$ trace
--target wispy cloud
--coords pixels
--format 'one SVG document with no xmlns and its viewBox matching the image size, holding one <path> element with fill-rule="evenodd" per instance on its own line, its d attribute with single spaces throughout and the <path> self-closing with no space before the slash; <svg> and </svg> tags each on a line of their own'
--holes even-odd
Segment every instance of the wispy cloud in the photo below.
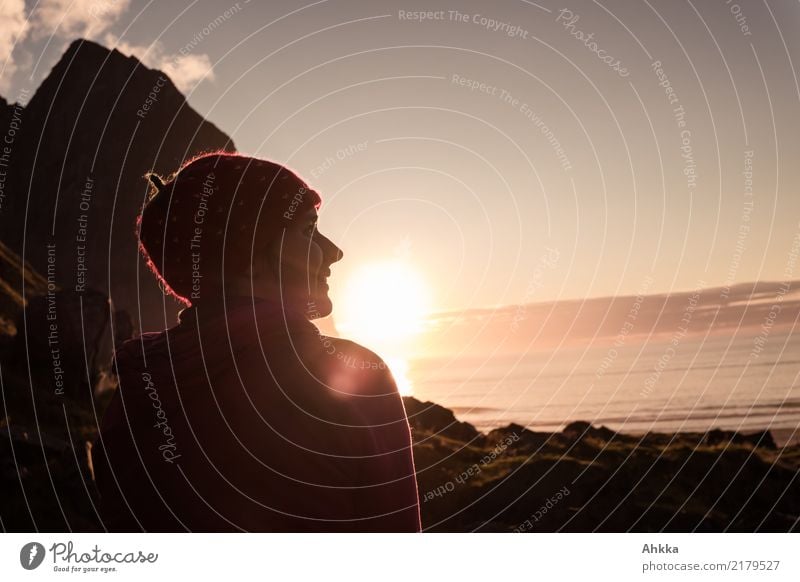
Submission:
<svg viewBox="0 0 800 582">
<path fill-rule="evenodd" d="M 8 89 L 9 81 L 18 68 L 13 53 L 18 42 L 25 38 L 31 25 L 26 17 L 24 0 L 4 0 L 0 5 L 0 92 Z"/>
<path fill-rule="evenodd" d="M 42 0 L 35 7 L 31 15 L 31 36 L 34 41 L 47 36 L 55 36 L 71 39 L 77 37 L 97 39 L 115 23 L 129 8 L 130 0 Z"/>
<path fill-rule="evenodd" d="M 147 66 L 153 68 L 160 69 L 170 77 L 180 91 L 187 92 L 192 91 L 199 81 L 214 78 L 212 64 L 207 54 L 170 54 L 165 51 L 163 45 L 158 42 L 147 45 L 136 45 L 120 39 L 109 33 L 105 36 L 104 41 L 109 48 L 115 48 L 125 54 L 134 56 Z"/>
<path fill-rule="evenodd" d="M 119 22 L 130 8 L 130 0 L 40 0 L 27 12 L 23 0 L 1 0 L 0 5 L 0 91 L 6 92 L 11 85 L 12 76 L 20 69 L 20 62 L 30 61 L 30 44 L 47 38 L 64 40 L 66 45 L 76 38 L 84 38 L 103 43 L 124 53 L 136 57 L 147 66 L 164 71 L 181 91 L 190 92 L 202 79 L 213 79 L 213 66 L 207 54 L 189 52 L 171 53 L 159 42 L 144 44 L 121 39 L 111 32 L 112 27 Z"/>
</svg>

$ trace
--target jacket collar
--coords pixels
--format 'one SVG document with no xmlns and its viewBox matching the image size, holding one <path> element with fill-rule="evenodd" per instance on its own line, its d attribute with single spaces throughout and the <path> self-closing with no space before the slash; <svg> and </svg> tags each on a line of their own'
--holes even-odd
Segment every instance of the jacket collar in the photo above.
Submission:
<svg viewBox="0 0 800 582">
<path fill-rule="evenodd" d="M 267 317 L 273 321 L 313 326 L 305 313 L 289 307 L 278 299 L 239 295 L 226 295 L 217 303 L 209 305 L 205 304 L 188 307 L 180 311 L 178 317 L 181 325 L 195 322 L 199 319 L 206 321 L 214 320 L 226 316 L 230 319 L 236 315 L 246 316 L 247 313 L 256 314 L 258 318 Z"/>
</svg>

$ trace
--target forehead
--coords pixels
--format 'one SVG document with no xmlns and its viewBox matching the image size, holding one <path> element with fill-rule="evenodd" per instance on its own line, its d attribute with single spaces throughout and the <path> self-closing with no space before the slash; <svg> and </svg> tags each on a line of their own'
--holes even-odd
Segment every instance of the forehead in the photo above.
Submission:
<svg viewBox="0 0 800 582">
<path fill-rule="evenodd" d="M 311 207 L 301 214 L 302 218 L 307 219 L 313 219 L 318 217 L 317 209 L 313 207 Z"/>
</svg>

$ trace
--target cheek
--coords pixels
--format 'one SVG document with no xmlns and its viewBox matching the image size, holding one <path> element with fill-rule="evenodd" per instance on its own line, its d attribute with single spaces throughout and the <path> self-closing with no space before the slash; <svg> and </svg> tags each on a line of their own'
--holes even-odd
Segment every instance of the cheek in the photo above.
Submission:
<svg viewBox="0 0 800 582">
<path fill-rule="evenodd" d="M 310 271 L 314 271 L 318 270 L 321 265 L 323 256 L 322 250 L 318 244 L 312 241 L 312 242 L 308 251 L 308 265 Z"/>
<path fill-rule="evenodd" d="M 300 277 L 304 277 L 308 274 L 314 275 L 321 265 L 323 254 L 321 249 L 313 240 L 309 245 L 309 238 L 302 236 L 289 238 L 285 239 L 283 249 L 283 267 L 286 272 L 290 271 Z"/>
</svg>

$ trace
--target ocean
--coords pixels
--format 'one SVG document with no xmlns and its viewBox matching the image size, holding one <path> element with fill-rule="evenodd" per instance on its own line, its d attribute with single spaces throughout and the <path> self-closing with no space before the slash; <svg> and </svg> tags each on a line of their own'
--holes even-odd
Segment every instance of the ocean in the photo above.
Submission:
<svg viewBox="0 0 800 582">
<path fill-rule="evenodd" d="M 643 342 L 631 336 L 625 345 L 591 345 L 499 356 L 473 357 L 454 356 L 411 360 L 407 372 L 413 396 L 424 401 L 429 400 L 453 410 L 459 420 L 467 421 L 484 431 L 513 422 L 535 430 L 560 430 L 570 421 L 583 420 L 627 433 L 701 431 L 716 428 L 746 432 L 770 428 L 785 440 L 796 440 L 800 423 L 800 334 L 795 332 L 747 328 L 728 335 L 686 336 L 673 345 L 670 336 Z"/>
</svg>

